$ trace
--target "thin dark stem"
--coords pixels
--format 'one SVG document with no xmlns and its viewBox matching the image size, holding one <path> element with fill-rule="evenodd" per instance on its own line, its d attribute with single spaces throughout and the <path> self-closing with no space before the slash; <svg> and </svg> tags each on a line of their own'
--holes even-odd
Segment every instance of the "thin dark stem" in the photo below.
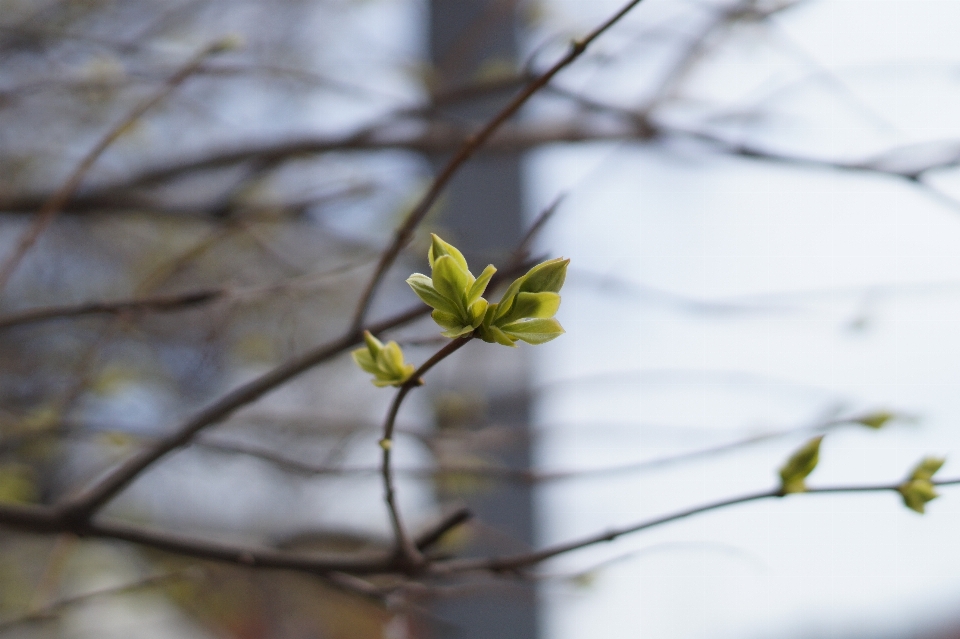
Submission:
<svg viewBox="0 0 960 639">
<path fill-rule="evenodd" d="M 255 401 L 267 393 L 313 367 L 342 353 L 362 341 L 362 333 L 349 332 L 343 336 L 319 346 L 310 351 L 283 364 L 228 393 L 198 413 L 178 428 L 169 436 L 159 440 L 132 456 L 96 483 L 64 502 L 63 506 L 76 517 L 82 520 L 87 519 L 151 465 L 170 452 L 186 444 L 203 429 L 225 419 L 238 409 Z M 370 326 L 370 332 L 380 333 L 409 323 L 427 314 L 429 307 L 419 306 Z"/>
<path fill-rule="evenodd" d="M 415 542 L 416 547 L 422 552 L 426 551 L 438 542 L 446 533 L 468 521 L 473 517 L 472 511 L 466 507 L 462 507 L 450 513 L 434 525 L 426 530 L 416 537 Z"/>
<path fill-rule="evenodd" d="M 412 568 L 422 566 L 424 559 L 421 552 L 405 530 L 396 501 L 396 494 L 391 461 L 392 455 L 393 437 L 396 419 L 401 405 L 410 391 L 423 383 L 422 377 L 437 364 L 464 346 L 472 339 L 471 335 L 452 340 L 437 352 L 415 371 L 407 381 L 400 387 L 391 404 L 384 424 L 382 438 L 380 444 L 382 449 L 381 472 L 384 489 L 384 497 L 390 517 L 398 553 Z"/>
<path fill-rule="evenodd" d="M 384 251 L 374 273 L 360 297 L 353 319 L 352 325 L 357 329 L 363 324 L 371 301 L 386 273 L 393 264 L 400 252 L 412 239 L 415 230 L 462 165 L 478 151 L 499 128 L 518 112 L 530 98 L 544 87 L 561 71 L 583 55 L 589 46 L 639 4 L 643 0 L 630 0 L 616 13 L 584 37 L 572 42 L 568 52 L 545 72 L 534 78 L 503 108 L 478 131 L 467 138 L 460 148 L 439 172 L 428 190 L 396 230 L 393 241 Z"/>
<path fill-rule="evenodd" d="M 202 430 L 227 418 L 237 410 L 255 401 L 295 377 L 341 354 L 362 341 L 362 332 L 348 330 L 345 334 L 281 364 L 272 370 L 224 395 L 173 430 L 172 434 L 153 443 L 130 457 L 92 485 L 67 498 L 61 505 L 69 515 L 84 522 L 154 463 L 169 453 L 187 444 Z M 430 313 L 430 308 L 425 305 L 418 306 L 366 327 L 371 333 L 378 334 L 405 325 Z M 491 288 L 529 266 L 520 256 L 516 256 L 510 265 L 496 274 L 491 282 Z"/>
<path fill-rule="evenodd" d="M 35 308 L 0 316 L 0 329 L 5 329 L 26 324 L 38 323 L 57 319 L 81 317 L 92 315 L 121 315 L 127 313 L 144 311 L 165 312 L 173 312 L 183 310 L 219 299 L 227 293 L 227 289 L 211 289 L 171 295 L 163 295 L 110 302 L 92 302 L 76 305 L 54 306 Z"/>
<path fill-rule="evenodd" d="M 554 557 L 591 546 L 612 541 L 620 537 L 697 515 L 732 506 L 767 499 L 784 497 L 780 490 L 776 489 L 742 495 L 705 504 L 635 524 L 549 547 L 539 551 L 509 556 L 448 561 L 435 563 L 432 568 L 435 572 L 444 574 L 474 571 L 513 572 L 534 566 Z M 878 492 L 897 492 L 901 483 L 888 484 L 811 488 L 804 492 L 795 495 L 814 494 Z M 937 486 L 960 485 L 960 478 L 931 482 Z"/>
<path fill-rule="evenodd" d="M 557 89 L 558 93 L 598 110 L 619 114 L 630 121 L 630 125 L 622 130 L 593 126 L 582 119 L 549 124 L 527 123 L 504 127 L 483 146 L 485 152 L 516 152 L 557 142 L 664 142 L 673 139 L 691 139 L 707 143 L 722 154 L 802 167 L 872 174 L 900 178 L 951 206 L 956 206 L 956 202 L 933 190 L 921 177 L 936 170 L 950 169 L 960 163 L 960 155 L 946 158 L 915 170 L 903 171 L 884 167 L 873 157 L 851 162 L 783 153 L 774 149 L 730 141 L 715 133 L 677 127 L 632 110 L 605 105 L 585 97 L 575 97 L 568 91 Z M 278 160 L 334 151 L 363 151 L 397 149 L 427 153 L 441 153 L 457 148 L 463 143 L 464 133 L 447 127 L 428 127 L 426 132 L 387 138 L 342 139 L 286 142 L 277 145 L 242 149 L 187 162 L 136 177 L 126 182 L 94 188 L 69 200 L 60 213 L 81 214 L 124 211 L 185 214 L 197 208 L 181 209 L 157 206 L 123 192 L 153 180 L 170 179 L 199 171 L 264 159 Z M 0 200 L 0 214 L 32 212 L 43 206 L 44 196 L 34 195 Z M 896 154 L 897 149 L 892 149 L 881 156 L 888 157 Z M 306 203 L 293 203 L 288 205 L 296 209 Z"/>
<path fill-rule="evenodd" d="M 395 553 L 357 556 L 352 557 L 308 555 L 210 541 L 118 522 L 78 522 L 58 507 L 8 504 L 0 504 L 0 525 L 41 534 L 71 533 L 79 536 L 120 540 L 185 556 L 225 562 L 254 568 L 283 569 L 328 576 L 332 573 L 345 573 L 351 576 L 410 572 L 411 566 Z M 521 571 L 557 556 L 692 516 L 744 503 L 783 496 L 779 490 L 768 490 L 717 501 L 530 553 L 499 557 L 433 561 L 423 569 L 434 576 L 477 571 L 499 573 Z M 840 493 L 897 492 L 901 483 L 840 486 L 813 488 L 794 496 Z M 935 486 L 960 485 L 960 478 L 932 481 Z M 440 524 L 439 529 L 447 528 L 452 518 Z"/>
<path fill-rule="evenodd" d="M 118 522 L 79 522 L 59 507 L 10 504 L 0 504 L 0 525 L 40 534 L 56 534 L 69 533 L 82 537 L 120 540 L 180 555 L 253 567 L 287 569 L 318 574 L 333 572 L 345 572 L 353 574 L 381 574 L 397 571 L 395 559 L 386 554 L 365 555 L 352 557 L 308 555 L 199 539 L 171 532 L 154 530 L 136 525 Z"/>
</svg>

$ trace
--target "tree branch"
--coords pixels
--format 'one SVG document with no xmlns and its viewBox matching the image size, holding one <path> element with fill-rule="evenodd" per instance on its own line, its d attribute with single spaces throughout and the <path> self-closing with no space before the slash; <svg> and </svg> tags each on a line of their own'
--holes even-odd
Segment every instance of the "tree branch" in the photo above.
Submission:
<svg viewBox="0 0 960 639">
<path fill-rule="evenodd" d="M 452 340 L 438 351 L 415 371 L 396 393 L 387 414 L 380 443 L 382 451 L 381 472 L 384 490 L 384 497 L 388 510 L 395 538 L 397 554 L 413 568 L 420 566 L 425 562 L 417 544 L 412 541 L 404 528 L 398 507 L 395 500 L 395 489 L 391 462 L 393 437 L 396 419 L 401 405 L 411 390 L 423 384 L 422 376 L 440 362 L 464 346 L 473 339 L 471 335 Z"/>
<path fill-rule="evenodd" d="M 86 521 L 98 510 L 157 460 L 191 441 L 195 435 L 204 429 L 229 417 L 235 411 L 253 402 L 295 377 L 341 354 L 362 341 L 363 330 L 355 331 L 348 329 L 344 335 L 319 346 L 278 366 L 270 371 L 224 395 L 175 429 L 171 435 L 157 441 L 133 455 L 92 485 L 67 498 L 61 505 L 67 515 L 80 521 Z M 378 334 L 402 326 L 428 314 L 431 307 L 419 304 L 418 306 L 366 327 L 371 333 Z M 521 253 L 517 253 L 509 266 L 495 274 L 491 284 L 492 288 L 528 266 Z"/>
<path fill-rule="evenodd" d="M 608 531 L 557 545 L 535 552 L 499 557 L 453 560 L 435 563 L 431 568 L 435 574 L 448 574 L 478 571 L 488 571 L 498 573 L 519 571 L 539 564 L 549 559 L 591 546 L 612 541 L 620 537 L 697 515 L 728 507 L 766 499 L 784 497 L 780 489 L 746 494 L 701 505 L 625 527 L 612 529 Z M 902 482 L 892 484 L 860 485 L 812 488 L 803 493 L 795 493 L 792 495 L 808 495 L 842 493 L 883 492 L 897 492 Z M 935 486 L 946 486 L 960 484 L 960 479 L 932 481 Z"/>
<path fill-rule="evenodd" d="M 120 315 L 128 313 L 149 311 L 156 312 L 176 312 L 218 300 L 228 293 L 227 289 L 209 289 L 170 295 L 162 295 L 109 302 L 90 302 L 77 305 L 52 306 L 30 309 L 0 316 L 0 330 L 22 325 L 48 321 L 56 319 L 73 318 L 94 315 Z"/>
<path fill-rule="evenodd" d="M 403 247 L 412 239 L 414 231 L 459 169 L 509 119 L 535 94 L 544 87 L 562 70 L 579 58 L 593 42 L 635 8 L 643 0 L 630 0 L 621 9 L 583 38 L 572 42 L 568 53 L 546 71 L 530 81 L 512 100 L 473 135 L 469 136 L 457 152 L 440 171 L 425 194 L 413 208 L 395 232 L 393 241 L 384 251 L 375 272 L 361 295 L 354 314 L 352 324 L 357 330 L 362 325 L 372 299 L 383 278 L 396 259 Z"/>
</svg>

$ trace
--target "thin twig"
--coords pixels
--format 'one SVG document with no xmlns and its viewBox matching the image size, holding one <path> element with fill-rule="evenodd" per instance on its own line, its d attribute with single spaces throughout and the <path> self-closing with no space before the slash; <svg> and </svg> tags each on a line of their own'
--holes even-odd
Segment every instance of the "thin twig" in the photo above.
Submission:
<svg viewBox="0 0 960 639">
<path fill-rule="evenodd" d="M 812 425 L 756 435 L 719 445 L 631 463 L 590 469 L 537 472 L 526 469 L 472 464 L 444 464 L 434 467 L 412 468 L 393 468 L 393 474 L 421 479 L 434 479 L 453 476 L 463 476 L 529 484 L 538 484 L 631 474 L 690 462 L 739 450 L 746 447 L 776 439 L 807 433 L 823 432 L 857 422 L 857 417 L 846 419 L 838 419 Z M 355 475 L 368 476 L 380 472 L 379 468 L 371 466 L 347 466 L 305 463 L 264 447 L 244 443 L 215 441 L 207 438 L 199 438 L 195 442 L 198 446 L 216 451 L 245 455 L 267 462 L 284 471 L 309 476 L 342 476 Z"/>
<path fill-rule="evenodd" d="M 500 557 L 456 560 L 435 563 L 432 568 L 435 573 L 447 574 L 476 571 L 513 572 L 534 566 L 554 557 L 591 546 L 612 541 L 623 536 L 677 521 L 689 517 L 732 506 L 767 499 L 785 497 L 780 489 L 776 489 L 742 495 L 701 505 L 625 527 L 612 529 L 606 532 L 549 547 L 540 551 Z M 897 492 L 902 483 L 889 484 L 841 486 L 818 488 L 812 488 L 796 495 L 843 493 L 881 492 Z M 960 478 L 931 482 L 937 486 L 960 485 Z"/>
<path fill-rule="evenodd" d="M 176 312 L 214 301 L 222 297 L 227 293 L 227 288 L 192 291 L 180 294 L 162 295 L 122 300 L 114 302 L 91 302 L 75 305 L 51 306 L 31 309 L 0 316 L 0 330 L 22 325 L 43 322 L 56 319 L 72 318 L 94 315 L 120 315 L 136 312 Z"/>
<path fill-rule="evenodd" d="M 906 180 L 929 191 L 929 186 L 918 181 L 923 175 L 938 170 L 950 169 L 960 163 L 960 154 L 908 171 L 891 169 L 877 164 L 877 158 L 887 158 L 898 149 L 857 161 L 845 161 L 791 154 L 752 144 L 733 142 L 716 133 L 659 122 L 637 111 L 604 104 L 582 96 L 576 100 L 595 109 L 618 114 L 629 121 L 629 126 L 619 129 L 592 124 L 581 119 L 548 123 L 527 122 L 505 125 L 485 145 L 481 151 L 512 153 L 553 143 L 602 142 L 664 142 L 674 139 L 694 139 L 708 144 L 722 154 L 803 167 L 882 175 Z M 367 136 L 361 138 L 306 140 L 242 149 L 193 160 L 140 175 L 126 182 L 93 189 L 70 200 L 62 211 L 83 214 L 95 211 L 134 211 L 185 212 L 178 209 L 158 208 L 142 199 L 120 193 L 126 190 L 172 179 L 186 174 L 268 158 L 291 158 L 334 151 L 361 151 L 399 149 L 427 153 L 443 153 L 457 148 L 464 142 L 464 132 L 448 126 L 428 126 L 425 131 L 380 138 Z M 43 197 L 34 195 L 0 200 L 0 214 L 35 211 L 43 202 Z M 574 99 L 569 91 L 557 88 L 557 93 Z M 304 203 L 291 203 L 294 209 Z"/>
<path fill-rule="evenodd" d="M 117 522 L 93 522 L 84 524 L 65 516 L 57 507 L 7 504 L 0 504 L 0 524 L 42 534 L 57 534 L 68 532 L 81 536 L 120 540 L 195 558 L 226 562 L 249 567 L 283 569 L 315 574 L 346 573 L 354 576 L 409 572 L 410 566 L 394 553 L 347 557 L 339 556 L 331 557 L 313 554 L 308 555 L 208 541 Z M 472 559 L 435 560 L 423 568 L 429 575 L 442 576 L 470 572 L 512 573 L 528 568 L 560 555 L 696 515 L 740 504 L 772 498 L 784 498 L 778 489 L 747 494 L 694 507 L 625 527 L 614 529 L 531 553 Z M 902 485 L 897 483 L 812 488 L 795 496 L 841 493 L 897 492 Z M 935 486 L 960 485 L 960 478 L 932 481 Z"/>
<path fill-rule="evenodd" d="M 58 534 L 66 532 L 82 537 L 120 540 L 184 556 L 229 563 L 250 567 L 286 569 L 324 575 L 333 572 L 343 572 L 356 575 L 394 573 L 400 569 L 393 554 L 380 553 L 350 556 L 294 553 L 266 548 L 206 540 L 171 532 L 154 530 L 138 525 L 114 521 L 83 522 L 71 517 L 61 508 L 53 506 L 24 505 L 0 502 L 0 525 L 40 534 Z"/>
<path fill-rule="evenodd" d="M 52 306 L 29 309 L 0 316 L 0 331 L 17 326 L 61 319 L 76 318 L 94 315 L 122 315 L 149 312 L 178 312 L 227 298 L 244 300 L 275 292 L 308 289 L 331 277 L 343 274 L 367 264 L 370 259 L 362 259 L 315 273 L 308 273 L 273 283 L 243 287 L 226 286 L 212 289 L 202 289 L 180 293 L 137 297 L 110 302 L 96 301 L 72 305 Z"/>
<path fill-rule="evenodd" d="M 474 516 L 470 509 L 463 507 L 455 510 L 444 517 L 438 522 L 418 535 L 415 540 L 415 544 L 418 550 L 422 552 L 426 551 L 438 542 L 446 533 L 468 521 Z"/>
<path fill-rule="evenodd" d="M 145 469 L 170 452 L 186 444 L 201 430 L 226 418 L 240 408 L 255 401 L 267 393 L 313 367 L 342 353 L 362 341 L 362 333 L 349 332 L 342 336 L 315 348 L 278 366 L 265 374 L 237 388 L 223 396 L 180 426 L 169 436 L 136 453 L 96 483 L 65 501 L 64 506 L 77 517 L 86 519 L 124 488 Z M 418 306 L 370 326 L 369 330 L 377 334 L 409 323 L 427 314 L 430 307 Z"/>
<path fill-rule="evenodd" d="M 155 462 L 171 452 L 187 444 L 202 430 L 227 418 L 237 410 L 255 401 L 295 377 L 341 354 L 362 341 L 362 332 L 348 330 L 345 334 L 283 363 L 257 378 L 225 394 L 176 428 L 171 434 L 136 453 L 93 484 L 64 500 L 61 505 L 69 515 L 82 521 L 88 519 L 100 508 Z M 419 303 L 417 306 L 366 327 L 372 333 L 379 334 L 412 322 L 428 314 L 431 308 Z M 491 282 L 491 287 L 530 266 L 523 259 L 515 258 L 509 266 L 496 274 Z"/>
<path fill-rule="evenodd" d="M 391 462 L 394 428 L 399 409 L 409 392 L 423 383 L 422 377 L 437 364 L 470 342 L 472 335 L 464 337 L 453 339 L 419 367 L 399 389 L 390 405 L 384 425 L 382 437 L 380 444 L 382 449 L 381 472 L 384 490 L 384 498 L 388 509 L 395 538 L 397 553 L 413 568 L 423 565 L 424 559 L 416 544 L 411 540 L 404 527 L 395 498 L 395 489 Z"/>
<path fill-rule="evenodd" d="M 559 72 L 579 58 L 593 42 L 635 8 L 643 0 L 630 0 L 616 13 L 584 37 L 572 42 L 567 53 L 546 71 L 530 81 L 515 97 L 477 132 L 467 138 L 461 147 L 439 172 L 428 190 L 395 231 L 393 241 L 383 252 L 375 272 L 361 295 L 351 324 L 358 330 L 363 323 L 373 297 L 383 278 L 396 259 L 402 249 L 412 239 L 414 231 L 429 211 L 445 188 L 466 161 L 473 156 L 480 147 L 535 94 L 548 84 Z"/>
</svg>

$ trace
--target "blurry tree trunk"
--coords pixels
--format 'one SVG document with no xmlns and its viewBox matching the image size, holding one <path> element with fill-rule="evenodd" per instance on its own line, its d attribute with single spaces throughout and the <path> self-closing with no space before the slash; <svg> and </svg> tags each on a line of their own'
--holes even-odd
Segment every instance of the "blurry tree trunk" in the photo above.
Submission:
<svg viewBox="0 0 960 639">
<path fill-rule="evenodd" d="M 477 273 L 486 263 L 504 264 L 504 258 L 518 242 L 522 233 L 522 203 L 520 159 L 518 153 L 481 155 L 462 168 L 442 202 L 442 214 L 438 224 L 463 251 Z M 491 79 L 516 70 L 516 0 L 431 0 L 431 55 L 434 63 L 433 90 L 439 94 L 481 79 Z M 484 412 L 479 421 L 488 429 L 499 428 L 506 436 L 495 450 L 488 453 L 487 462 L 518 468 L 530 467 L 528 375 L 525 352 L 486 348 L 469 351 L 471 379 L 460 378 L 453 382 L 458 388 L 485 389 Z M 464 639 L 497 637 L 501 639 L 534 639 L 538 634 L 535 590 L 531 583 L 518 581 L 495 590 L 442 601 L 433 610 L 457 629 L 438 624 L 436 634 Z M 530 547 L 534 541 L 532 488 L 524 483 L 494 483 L 465 497 L 477 521 L 468 554 L 484 554 L 515 551 Z M 474 124 L 485 120 L 504 104 L 510 94 L 502 92 L 440 106 L 443 117 Z M 500 532 L 495 538 L 483 533 L 495 529 Z"/>
</svg>

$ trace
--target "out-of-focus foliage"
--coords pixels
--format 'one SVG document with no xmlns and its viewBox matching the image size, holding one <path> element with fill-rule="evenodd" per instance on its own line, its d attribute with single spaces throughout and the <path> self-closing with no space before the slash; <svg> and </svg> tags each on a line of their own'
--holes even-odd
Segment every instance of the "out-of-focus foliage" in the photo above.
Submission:
<svg viewBox="0 0 960 639">
<path fill-rule="evenodd" d="M 423 94 L 416 68 L 415 9 L 402 2 L 260 0 L 104 1 L 0 1 L 0 262 L 31 222 L 31 216 L 109 130 L 150 97 L 165 95 L 104 152 L 17 270 L 0 297 L 0 316 L 43 307 L 213 293 L 208 302 L 51 320 L 0 328 L 0 501 L 51 503 L 246 378 L 339 334 L 394 217 L 422 185 L 425 163 L 414 154 L 290 154 L 274 158 L 251 156 L 197 170 L 185 164 L 225 151 L 245 152 L 266 144 L 348 134 L 419 98 Z M 349 366 L 342 361 L 286 390 L 283 397 L 235 420 L 173 462 L 173 475 L 160 471 L 111 508 L 113 516 L 275 546 L 278 537 L 318 527 L 317 513 L 303 509 L 342 480 L 276 468 L 263 454 L 300 452 L 305 462 L 334 468 L 349 458 L 372 429 L 378 404 L 343 389 Z M 141 596 L 172 601 L 192 619 L 197 636 L 270 636 L 379 637 L 393 614 L 305 578 L 212 567 Z M 0 541 L 0 624 L 74 593 L 51 567 L 50 544 L 11 534 Z M 90 603 L 51 616 L 0 631 L 54 637 L 77 628 Z M 379 526 L 376 485 L 363 478 L 360 500 L 373 512 L 333 526 L 369 538 Z M 127 553 L 121 565 L 140 569 L 128 577 L 192 565 L 151 553 Z M 203 50 L 226 39 L 236 46 L 210 52 L 183 83 L 168 92 L 167 83 Z M 214 474 L 233 486 L 201 487 Z M 81 556 L 98 545 L 82 542 L 70 552 Z"/>
<path fill-rule="evenodd" d="M 823 436 L 819 436 L 808 441 L 793 454 L 780 469 L 781 489 L 783 494 L 803 492 L 807 490 L 805 480 L 810 473 L 816 468 L 819 460 L 819 451 Z"/>
</svg>

